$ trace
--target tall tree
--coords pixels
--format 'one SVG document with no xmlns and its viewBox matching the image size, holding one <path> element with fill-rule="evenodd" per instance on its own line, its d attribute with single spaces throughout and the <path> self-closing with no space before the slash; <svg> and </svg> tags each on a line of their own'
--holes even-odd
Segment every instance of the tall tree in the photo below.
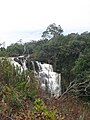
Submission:
<svg viewBox="0 0 90 120">
<path fill-rule="evenodd" d="M 46 31 L 43 32 L 42 37 L 42 38 L 47 39 L 49 39 L 55 37 L 60 36 L 63 31 L 63 30 L 59 24 L 57 27 L 55 23 L 52 23 L 54 24 L 50 24 L 47 28 Z"/>
</svg>

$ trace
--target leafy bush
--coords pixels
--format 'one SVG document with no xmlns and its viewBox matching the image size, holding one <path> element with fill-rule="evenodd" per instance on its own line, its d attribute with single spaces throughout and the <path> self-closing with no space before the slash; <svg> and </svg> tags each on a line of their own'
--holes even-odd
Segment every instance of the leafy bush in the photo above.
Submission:
<svg viewBox="0 0 90 120">
<path fill-rule="evenodd" d="M 65 118 L 61 116 L 60 115 L 55 107 L 53 110 L 49 108 L 46 107 L 44 102 L 39 98 L 38 98 L 36 99 L 35 100 L 34 104 L 33 113 L 34 119 L 38 119 L 49 120 L 62 120 Z"/>
<path fill-rule="evenodd" d="M 25 72 L 23 69 L 22 73 L 20 69 L 17 65 L 16 69 L 14 65 L 10 65 L 12 64 L 7 60 L 9 59 L 3 58 L 0 62 L 1 62 L 0 66 L 2 67 L 0 69 L 2 70 L 3 80 L 0 85 L 0 92 L 1 90 L 0 94 L 1 98 L 2 99 L 6 102 L 8 103 L 9 107 L 14 108 L 12 107 L 19 108 L 22 106 L 24 100 L 28 99 L 33 100 L 34 100 L 37 95 L 38 89 L 38 84 L 34 76 L 33 71 L 32 73 L 27 70 Z M 30 81 L 29 82 L 27 76 L 29 76 Z"/>
</svg>

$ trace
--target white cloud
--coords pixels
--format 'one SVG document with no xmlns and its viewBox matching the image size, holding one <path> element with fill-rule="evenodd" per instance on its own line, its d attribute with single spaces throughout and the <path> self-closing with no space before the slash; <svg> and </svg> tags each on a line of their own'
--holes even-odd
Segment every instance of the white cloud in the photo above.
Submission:
<svg viewBox="0 0 90 120">
<path fill-rule="evenodd" d="M 85 30 L 90 30 L 90 6 L 90 0 L 0 0 L 0 39 L 5 41 L 8 42 L 9 42 L 10 39 L 10 43 L 15 41 L 17 38 L 22 37 L 18 34 L 17 33 L 18 37 L 14 38 L 17 35 L 14 35 L 18 32 L 19 33 L 23 31 L 29 31 L 27 32 L 36 31 L 42 29 L 44 30 L 50 24 L 54 22 L 57 24 L 60 24 L 62 28 L 63 28 L 65 32 L 69 31 L 72 32 L 76 31 L 79 32 L 79 31 L 81 32 Z M 26 35 L 25 32 L 23 32 L 24 35 L 21 36 L 25 39 L 25 35 L 27 39 L 27 33 Z M 30 34 L 30 39 L 32 39 L 31 35 Z M 33 38 L 35 38 L 34 36 Z M 28 36 L 29 38 L 29 35 Z"/>
</svg>

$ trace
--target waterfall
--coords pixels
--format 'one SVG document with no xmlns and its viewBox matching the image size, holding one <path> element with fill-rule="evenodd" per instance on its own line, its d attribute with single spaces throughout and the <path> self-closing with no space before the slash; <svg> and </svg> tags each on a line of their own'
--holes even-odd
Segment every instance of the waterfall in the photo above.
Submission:
<svg viewBox="0 0 90 120">
<path fill-rule="evenodd" d="M 57 96 L 61 95 L 61 75 L 53 71 L 53 69 L 52 65 L 44 63 L 43 64 L 39 62 L 37 62 L 37 66 L 38 65 L 40 69 L 39 70 L 39 77 L 41 81 L 42 85 L 41 83 L 41 87 L 45 90 L 46 89 L 48 89 L 48 92 L 50 92 L 52 97 L 53 95 Z M 46 88 L 47 87 L 49 88 Z"/>
<path fill-rule="evenodd" d="M 60 96 L 61 94 L 61 74 L 59 74 L 53 71 L 53 69 L 52 65 L 46 63 L 42 63 L 37 61 L 29 61 L 30 63 L 27 64 L 27 59 L 24 59 L 23 56 L 21 60 L 21 56 L 19 59 L 18 57 L 15 61 L 14 57 L 11 61 L 15 66 L 17 65 L 23 69 L 25 70 L 29 68 L 30 71 L 30 69 L 34 71 L 34 73 L 37 73 L 34 75 L 37 75 L 39 79 L 41 84 L 41 88 L 45 90 L 46 91 L 52 95 L 50 96 Z M 27 65 L 26 67 L 26 63 Z"/>
</svg>

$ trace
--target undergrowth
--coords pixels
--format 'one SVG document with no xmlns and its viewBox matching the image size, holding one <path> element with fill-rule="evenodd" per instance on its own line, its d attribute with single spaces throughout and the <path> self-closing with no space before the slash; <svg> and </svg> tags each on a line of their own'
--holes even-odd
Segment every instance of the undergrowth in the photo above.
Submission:
<svg viewBox="0 0 90 120">
<path fill-rule="evenodd" d="M 50 98 L 44 91 L 40 89 L 39 83 L 34 76 L 34 75 L 33 71 L 24 71 L 23 69 L 22 73 L 20 69 L 17 65 L 16 69 L 13 64 L 12 66 L 9 61 L 6 60 L 8 59 L 2 59 L 4 60 L 0 61 L 0 120 L 90 120 L 90 112 L 89 114 L 90 108 L 90 104 L 88 103 L 86 103 L 70 95 L 65 96 L 64 95 L 63 100 L 59 98 Z M 28 81 L 27 76 L 31 77 L 30 78 Z"/>
</svg>

